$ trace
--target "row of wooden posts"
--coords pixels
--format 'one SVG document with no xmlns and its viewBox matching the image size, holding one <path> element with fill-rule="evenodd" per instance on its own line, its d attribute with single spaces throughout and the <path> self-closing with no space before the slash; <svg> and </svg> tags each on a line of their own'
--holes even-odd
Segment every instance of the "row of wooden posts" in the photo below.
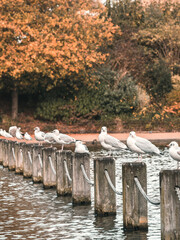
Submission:
<svg viewBox="0 0 180 240">
<path fill-rule="evenodd" d="M 62 151 L 52 147 L 46 147 L 35 144 L 28 144 L 24 142 L 18 142 L 0 139 L 0 163 L 11 170 L 15 170 L 15 173 L 22 174 L 26 178 L 32 177 L 34 183 L 42 182 L 45 188 L 56 187 L 57 195 L 72 195 L 72 201 L 73 205 L 84 204 L 91 204 L 91 187 L 94 186 L 94 202 L 95 214 L 103 216 L 116 214 L 116 194 L 122 194 L 116 191 L 115 181 L 115 160 L 111 157 L 98 157 L 93 159 L 94 163 L 94 181 L 90 181 L 90 155 L 86 153 L 84 154 L 74 153 L 69 150 Z M 146 164 L 142 162 L 122 163 L 122 190 L 123 200 L 123 225 L 126 230 L 134 230 L 139 229 L 148 230 L 148 209 L 147 198 L 145 198 L 135 182 L 135 178 L 140 184 L 145 193 L 147 192 L 147 181 Z M 180 184 L 180 170 L 165 170 L 160 172 L 160 203 L 161 211 L 161 233 L 162 239 L 180 239 L 180 197 L 176 191 Z"/>
</svg>

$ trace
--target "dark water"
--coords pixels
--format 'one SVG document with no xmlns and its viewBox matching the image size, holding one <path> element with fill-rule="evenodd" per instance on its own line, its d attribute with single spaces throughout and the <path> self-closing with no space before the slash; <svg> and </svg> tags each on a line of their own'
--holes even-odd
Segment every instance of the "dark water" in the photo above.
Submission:
<svg viewBox="0 0 180 240">
<path fill-rule="evenodd" d="M 117 195 L 117 216 L 101 217 L 96 217 L 94 214 L 94 200 L 93 187 L 92 190 L 92 202 L 91 206 L 79 206 L 73 207 L 71 201 L 71 197 L 57 197 L 55 189 L 45 190 L 43 189 L 42 184 L 33 184 L 32 180 L 24 179 L 22 175 L 17 175 L 7 169 L 0 166 L 0 239 L 6 240 L 25 239 L 41 240 L 68 239 L 126 239 L 130 240 L 141 239 L 160 240 L 160 207 L 148 203 L 148 216 L 149 228 L 147 233 L 141 232 L 126 233 L 123 231 L 122 214 L 122 196 Z M 156 157 L 144 156 L 143 159 L 147 165 L 148 196 L 155 200 L 159 200 L 159 171 L 162 169 L 172 169 L 176 168 L 176 162 L 171 159 L 166 149 L 163 157 Z M 116 185 L 118 191 L 122 191 L 121 170 L 122 162 L 129 162 L 137 160 L 137 155 L 129 152 L 121 153 L 116 157 Z M 91 164 L 91 177 L 93 181 L 92 162 Z"/>
</svg>

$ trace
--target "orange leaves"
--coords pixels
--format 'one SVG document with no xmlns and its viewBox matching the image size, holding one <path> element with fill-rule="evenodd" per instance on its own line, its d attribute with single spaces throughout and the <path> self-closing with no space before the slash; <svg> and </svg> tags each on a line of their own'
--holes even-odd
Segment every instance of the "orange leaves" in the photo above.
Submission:
<svg viewBox="0 0 180 240">
<path fill-rule="evenodd" d="M 180 102 L 178 103 L 179 102 L 174 102 L 174 104 L 168 107 L 165 106 L 164 109 L 165 112 L 170 113 L 176 114 L 180 114 Z"/>
<path fill-rule="evenodd" d="M 10 72 L 15 77 L 19 76 L 24 70 L 41 72 L 51 77 L 55 76 L 58 71 L 60 76 L 70 75 L 73 73 L 85 72 L 90 68 L 94 67 L 94 65 L 103 63 L 106 59 L 107 53 L 101 53 L 99 49 L 112 41 L 114 33 L 120 31 L 117 27 L 113 26 L 110 20 L 106 20 L 106 10 L 103 5 L 86 0 L 71 1 L 59 0 L 35 0 L 13 0 L 9 2 L 9 0 L 2 0 L 0 3 L 1 12 L 0 13 L 0 31 L 2 54 L 0 61 L 0 73 L 5 72 Z M 7 29 L 3 33 L 2 29 Z"/>
</svg>

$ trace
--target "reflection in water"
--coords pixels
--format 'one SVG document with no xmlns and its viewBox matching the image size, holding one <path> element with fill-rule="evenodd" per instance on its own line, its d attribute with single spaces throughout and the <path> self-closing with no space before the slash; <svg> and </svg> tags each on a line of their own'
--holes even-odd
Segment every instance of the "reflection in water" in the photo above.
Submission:
<svg viewBox="0 0 180 240">
<path fill-rule="evenodd" d="M 95 218 L 94 225 L 95 227 L 101 231 L 101 230 L 104 231 L 108 231 L 114 228 L 115 226 L 115 224 L 116 216 L 108 216 L 102 217 L 96 216 Z"/>
<path fill-rule="evenodd" d="M 147 240 L 147 232 L 141 231 L 135 231 L 133 232 L 125 232 L 125 237 L 126 235 L 125 239 L 128 240 Z"/>
<path fill-rule="evenodd" d="M 22 175 L 17 175 L 13 172 L 8 171 L 8 169 L 0 166 L 0 239 L 6 240 L 13 239 L 25 240 L 29 239 L 33 240 L 70 239 L 122 239 L 120 240 L 129 239 L 139 239 L 153 239 L 160 240 L 160 208 L 148 203 L 148 220 L 149 224 L 148 229 L 148 233 L 140 232 L 124 232 L 123 229 L 122 217 L 123 209 L 122 196 L 118 195 L 116 200 L 117 204 L 117 212 L 116 216 L 97 217 L 94 213 L 94 200 L 93 187 L 92 190 L 92 203 L 88 206 L 72 206 L 71 197 L 57 197 L 55 189 L 43 189 L 42 184 L 33 184 L 32 179 L 24 179 Z M 159 199 L 159 172 L 162 168 L 171 169 L 176 168 L 176 162 L 170 159 L 167 150 L 162 158 L 145 156 L 143 158 L 147 165 L 147 180 L 148 196 L 153 199 Z M 116 184 L 118 191 L 122 191 L 122 181 L 121 176 L 122 166 L 122 162 L 128 162 L 137 160 L 137 155 L 129 152 L 124 153 L 117 153 L 116 164 Z M 91 164 L 91 175 L 92 173 L 92 168 L 93 164 Z"/>
</svg>

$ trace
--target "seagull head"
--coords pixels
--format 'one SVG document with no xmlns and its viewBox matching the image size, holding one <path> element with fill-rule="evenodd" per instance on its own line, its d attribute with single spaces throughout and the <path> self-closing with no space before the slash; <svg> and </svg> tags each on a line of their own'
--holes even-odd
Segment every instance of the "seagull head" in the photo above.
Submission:
<svg viewBox="0 0 180 240">
<path fill-rule="evenodd" d="M 79 140 L 75 142 L 75 144 L 76 146 L 81 145 L 85 145 L 87 143 Z"/>
<path fill-rule="evenodd" d="M 78 146 L 78 145 L 82 145 L 82 141 L 76 141 L 75 145 Z"/>
<path fill-rule="evenodd" d="M 34 130 L 35 131 L 40 131 L 40 128 L 39 127 L 35 127 Z"/>
<path fill-rule="evenodd" d="M 54 129 L 52 132 L 56 135 L 59 135 L 59 130 L 58 129 Z"/>
<path fill-rule="evenodd" d="M 131 131 L 130 134 L 130 136 L 135 137 L 136 135 L 137 134 L 133 131 Z"/>
<path fill-rule="evenodd" d="M 168 145 L 166 146 L 171 147 L 178 148 L 179 147 L 177 142 L 173 141 Z"/>
<path fill-rule="evenodd" d="M 101 133 L 107 133 L 107 127 L 103 126 L 101 129 Z"/>
</svg>

